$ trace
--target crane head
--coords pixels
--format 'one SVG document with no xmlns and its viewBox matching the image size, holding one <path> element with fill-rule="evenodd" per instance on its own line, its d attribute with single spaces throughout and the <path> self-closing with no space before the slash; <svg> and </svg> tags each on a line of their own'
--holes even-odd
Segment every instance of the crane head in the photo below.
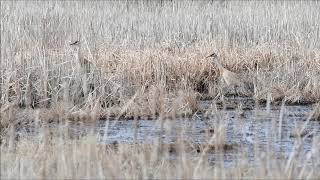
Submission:
<svg viewBox="0 0 320 180">
<path fill-rule="evenodd" d="M 213 58 L 217 58 L 218 57 L 216 53 L 212 53 L 212 54 L 206 57 L 207 58 L 212 57 Z"/>
<path fill-rule="evenodd" d="M 74 42 L 68 45 L 79 45 L 80 43 L 80 41 L 78 40 Z"/>
</svg>

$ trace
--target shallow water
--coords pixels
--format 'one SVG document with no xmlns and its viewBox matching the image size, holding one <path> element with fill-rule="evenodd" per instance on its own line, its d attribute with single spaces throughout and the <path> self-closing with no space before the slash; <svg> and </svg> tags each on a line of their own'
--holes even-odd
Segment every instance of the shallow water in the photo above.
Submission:
<svg viewBox="0 0 320 180">
<path fill-rule="evenodd" d="M 207 144 L 214 134 L 224 134 L 224 143 L 233 147 L 223 153 L 223 158 L 226 163 L 239 159 L 239 156 L 244 154 L 250 160 L 254 160 L 254 153 L 257 149 L 261 152 L 269 151 L 274 153 L 281 158 L 285 158 L 289 156 L 298 141 L 302 143 L 301 150 L 304 155 L 311 150 L 312 146 L 313 136 L 320 136 L 320 122 L 308 120 L 309 115 L 312 110 L 312 106 L 270 106 L 269 110 L 265 107 L 245 101 L 245 103 L 241 103 L 241 100 L 237 99 L 228 104 L 224 104 L 219 107 L 215 106 L 209 101 L 204 101 L 200 103 L 204 110 L 213 110 L 209 113 L 199 113 L 189 118 L 182 118 L 158 120 L 142 119 L 136 121 L 132 120 L 114 121 L 116 120 L 102 121 L 96 127 L 100 135 L 99 142 L 108 144 L 113 143 L 137 143 L 150 144 L 160 142 L 167 144 L 174 143 L 182 137 L 184 141 L 193 144 Z M 213 161 L 218 158 L 218 154 L 212 153 L 209 159 Z M 299 134 L 296 130 L 304 130 Z M 242 105 L 239 109 L 239 103 Z M 213 137 L 213 144 L 215 139 Z"/>
<path fill-rule="evenodd" d="M 303 154 L 311 150 L 313 137 L 320 135 L 320 122 L 307 120 L 312 110 L 312 106 L 271 106 L 268 111 L 266 107 L 254 105 L 248 101 L 241 103 L 240 111 L 238 107 L 241 100 L 237 99 L 234 102 L 222 105 L 218 109 L 213 107 L 213 103 L 209 101 L 200 102 L 202 107 L 208 110 L 213 109 L 209 114 L 199 113 L 189 118 L 166 119 L 162 120 L 141 119 L 136 121 L 132 120 L 114 121 L 116 120 L 103 121 L 99 123 L 97 130 L 100 134 L 99 138 L 99 142 L 108 144 L 113 143 L 140 143 L 147 144 L 156 143 L 160 140 L 165 143 L 175 143 L 181 137 L 188 142 L 198 144 L 207 144 L 211 137 L 218 132 L 219 126 L 225 134 L 224 143 L 235 148 L 225 152 L 224 157 L 225 161 L 232 161 L 237 158 L 237 152 L 247 152 L 249 159 L 254 159 L 254 152 L 256 147 L 261 151 L 269 151 L 278 153 L 287 158 L 293 149 L 295 141 L 301 140 Z M 304 127 L 302 135 L 297 135 L 296 129 L 300 130 Z"/>
<path fill-rule="evenodd" d="M 280 114 L 281 107 L 277 106 L 272 108 L 268 114 L 264 108 L 260 109 L 246 110 L 240 113 L 237 109 L 229 110 L 217 110 L 216 112 L 212 112 L 211 117 L 200 113 L 188 118 L 164 119 L 163 121 L 146 119 L 141 119 L 136 121 L 132 120 L 114 121 L 116 120 L 103 121 L 98 124 L 98 128 L 101 135 L 102 135 L 100 140 L 106 143 L 111 143 L 115 141 L 122 143 L 151 143 L 159 138 L 168 143 L 173 142 L 182 134 L 184 138 L 195 143 L 205 142 L 207 138 L 205 136 L 207 131 L 213 130 L 219 126 L 226 126 L 226 142 L 235 144 L 244 143 L 254 143 L 254 141 L 258 141 L 262 145 L 271 141 L 270 137 L 275 131 L 279 131 L 279 126 L 281 122 L 281 142 L 276 142 L 280 144 L 288 142 L 292 139 L 295 139 L 294 134 L 294 130 L 305 125 L 305 131 L 313 134 L 311 135 L 319 135 L 320 129 L 320 121 L 307 121 L 309 115 L 312 110 L 311 106 L 285 106 L 282 111 L 284 112 Z M 280 138 L 278 134 L 276 138 Z M 207 132 L 210 134 L 215 134 L 213 133 Z M 282 120 L 280 123 L 280 117 Z"/>
<path fill-rule="evenodd" d="M 254 155 L 257 149 L 261 152 L 272 152 L 281 158 L 287 158 L 292 151 L 297 140 L 302 143 L 301 150 L 304 155 L 311 150 L 312 146 L 313 137 L 320 135 L 320 122 L 308 120 L 309 115 L 312 110 L 312 106 L 271 106 L 267 108 L 263 105 L 258 105 L 252 101 L 240 99 L 232 99 L 223 104 L 219 104 L 208 101 L 202 101 L 200 105 L 207 113 L 196 113 L 191 118 L 179 117 L 173 120 L 169 118 L 161 120 L 153 119 L 125 120 L 103 120 L 96 124 L 87 124 L 83 123 L 77 124 L 68 124 L 69 133 L 76 135 L 85 134 L 92 132 L 97 135 L 98 142 L 102 144 L 127 143 L 151 144 L 155 143 L 174 144 L 179 139 L 190 144 L 204 145 L 208 144 L 211 138 L 213 145 L 217 139 L 215 135 L 222 137 L 222 142 L 230 148 L 220 155 L 216 151 L 209 153 L 208 158 L 213 162 L 218 158 L 223 158 L 225 163 L 230 163 L 244 155 L 248 159 L 253 161 L 255 159 Z M 302 135 L 297 135 L 296 129 L 300 130 L 304 127 Z"/>
</svg>

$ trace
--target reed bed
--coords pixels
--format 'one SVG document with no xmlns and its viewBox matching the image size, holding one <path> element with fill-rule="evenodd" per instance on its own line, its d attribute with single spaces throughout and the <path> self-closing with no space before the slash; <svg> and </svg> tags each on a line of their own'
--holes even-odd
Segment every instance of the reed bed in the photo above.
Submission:
<svg viewBox="0 0 320 180">
<path fill-rule="evenodd" d="M 102 118 L 107 119 L 111 117 L 117 119 L 147 117 L 160 118 L 192 115 L 196 112 L 203 112 L 198 101 L 206 99 L 221 99 L 229 94 L 227 85 L 222 81 L 217 70 L 206 56 L 215 51 L 220 57 L 223 64 L 228 70 L 246 75 L 254 83 L 254 93 L 251 98 L 258 102 L 267 102 L 275 103 L 284 101 L 289 104 L 307 104 L 319 102 L 320 98 L 320 13 L 320 3 L 316 1 L 300 2 L 252 1 L 248 2 L 208 1 L 134 1 L 122 2 L 112 1 L 84 2 L 76 1 L 56 2 L 52 1 L 40 2 L 20 1 L 16 2 L 4 1 L 1 5 L 1 56 L 0 69 L 1 141 L 10 141 L 10 130 L 37 122 L 58 122 L 69 121 L 94 122 Z M 57 178 L 75 178 L 83 175 L 76 175 L 75 167 L 83 171 L 88 178 L 102 178 L 106 177 L 125 178 L 134 173 L 136 178 L 182 178 L 189 177 L 200 178 L 204 177 L 231 178 L 243 177 L 243 172 L 248 172 L 247 177 L 259 178 L 264 172 L 267 177 L 286 178 L 297 177 L 293 172 L 299 168 L 298 163 L 291 166 L 292 161 L 279 161 L 274 158 L 259 168 L 259 173 L 251 172 L 250 168 L 240 165 L 231 171 L 219 171 L 224 167 L 214 167 L 204 164 L 184 161 L 176 164 L 165 161 L 163 157 L 157 156 L 161 161 L 152 161 L 145 156 L 158 150 L 160 146 L 144 147 L 138 146 L 119 154 L 113 151 L 105 151 L 101 154 L 95 145 L 82 145 L 71 139 L 58 139 L 45 135 L 50 140 L 44 144 L 21 140 L 17 141 L 18 152 L 12 154 L 1 144 L 1 163 L 8 164 L 1 167 L 1 172 L 5 172 L 4 177 L 49 177 L 57 172 Z M 80 39 L 84 57 L 91 62 L 89 72 L 84 73 L 77 57 L 77 50 L 68 44 Z M 317 171 L 311 171 L 307 176 L 303 170 L 299 177 L 316 177 Z M 16 174 L 9 174 L 10 167 L 21 171 Z M 66 163 L 64 157 L 74 157 L 71 164 Z M 106 156 L 112 160 L 106 162 L 96 160 Z M 319 110 L 315 109 L 314 119 L 319 119 Z M 288 163 L 285 170 L 270 167 L 283 167 L 282 163 Z M 23 163 L 34 157 L 33 165 Z M 156 163 L 155 169 L 148 169 L 151 163 Z M 101 173 L 105 167 L 111 171 L 106 174 Z M 55 170 L 48 172 L 50 165 L 56 166 Z M 35 148 L 39 151 L 39 155 L 31 154 Z M 197 168 L 202 169 L 202 173 L 196 172 Z M 133 152 L 137 156 L 128 156 Z M 172 175 L 177 172 L 181 173 L 177 176 Z M 123 157 L 130 157 L 127 161 Z M 141 159 L 141 163 L 134 160 Z M 313 166 L 314 170 L 319 167 Z"/>
<path fill-rule="evenodd" d="M 120 107 L 134 97 L 144 103 L 152 91 L 160 91 L 166 95 L 177 96 L 178 91 L 208 98 L 226 94 L 217 72 L 210 61 L 203 58 L 213 51 L 220 55 L 224 65 L 231 71 L 242 73 L 254 80 L 255 88 L 254 98 L 264 101 L 271 92 L 274 102 L 287 96 L 288 102 L 299 103 L 319 102 L 319 75 L 320 71 L 318 11 L 319 2 L 160 2 L 52 2 L 48 2 L 3 2 L 1 8 L 1 36 L 1 105 L 18 105 L 22 107 L 52 107 L 63 101 L 69 103 L 70 107 L 78 106 L 82 108 L 90 102 L 95 102 L 104 107 Z M 93 63 L 88 76 L 84 77 L 76 57 L 76 50 L 68 44 L 76 40 L 82 41 L 83 55 Z"/>
</svg>

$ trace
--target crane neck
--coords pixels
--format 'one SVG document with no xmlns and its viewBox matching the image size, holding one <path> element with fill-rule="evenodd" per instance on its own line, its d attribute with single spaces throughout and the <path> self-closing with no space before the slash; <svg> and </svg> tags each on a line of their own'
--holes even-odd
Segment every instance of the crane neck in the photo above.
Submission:
<svg viewBox="0 0 320 180">
<path fill-rule="evenodd" d="M 213 61 L 214 63 L 218 68 L 219 69 L 221 70 L 225 69 L 222 64 L 221 64 L 217 58 L 216 57 Z"/>
</svg>

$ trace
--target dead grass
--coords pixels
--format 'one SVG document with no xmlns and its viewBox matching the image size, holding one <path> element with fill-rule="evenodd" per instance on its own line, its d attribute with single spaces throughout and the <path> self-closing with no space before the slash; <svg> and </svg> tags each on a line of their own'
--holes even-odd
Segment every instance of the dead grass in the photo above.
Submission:
<svg viewBox="0 0 320 180">
<path fill-rule="evenodd" d="M 33 123 L 72 121 L 94 122 L 101 118 L 134 118 L 150 116 L 154 118 L 185 116 L 191 115 L 202 110 L 198 103 L 200 99 L 216 99 L 229 95 L 228 88 L 219 75 L 217 70 L 206 56 L 214 51 L 221 57 L 222 63 L 228 70 L 245 75 L 254 82 L 254 100 L 280 102 L 285 98 L 287 103 L 305 104 L 320 102 L 320 66 L 319 3 L 315 1 L 301 2 L 229 2 L 225 1 L 203 2 L 186 2 L 182 1 L 166 2 L 108 2 L 33 2 L 21 1 L 17 2 L 3 1 L 1 5 L 1 55 L 0 68 L 1 142 L 8 140 L 7 136 L 11 129 Z M 185 159 L 178 163 L 172 163 L 156 153 L 160 146 L 145 147 L 139 146 L 133 148 L 122 147 L 122 153 L 101 150 L 94 145 L 85 145 L 69 139 L 62 139 L 66 146 L 59 144 L 57 138 L 47 142 L 35 143 L 27 141 L 17 141 L 18 152 L 10 153 L 1 145 L 1 163 L 6 163 L 1 169 L 1 176 L 8 178 L 44 178 L 48 177 L 65 178 L 129 178 L 133 174 L 135 178 L 202 178 L 207 177 L 220 178 L 239 178 L 243 177 L 266 178 L 318 177 L 317 166 L 312 166 L 310 171 L 299 167 L 299 163 L 279 161 L 268 154 L 260 158 L 271 159 L 261 166 L 252 168 L 242 164 L 229 171 L 223 171 L 223 166 L 209 166 L 204 163 L 193 162 Z M 68 44 L 79 39 L 83 44 L 84 56 L 93 63 L 87 75 L 83 72 L 76 56 L 77 52 Z M 319 111 L 315 109 L 314 118 L 319 119 Z"/>
<path fill-rule="evenodd" d="M 316 2 L 294 3 L 289 2 L 281 3 L 258 3 L 252 2 L 236 3 L 196 3 L 166 2 L 160 5 L 156 3 L 130 3 L 100 2 L 84 3 L 76 2 L 16 3 L 4 2 L 2 6 L 1 21 L 3 25 L 1 31 L 1 52 L 1 106 L 53 108 L 63 104 L 66 111 L 87 111 L 96 110 L 109 108 L 110 113 L 116 115 L 127 114 L 132 117 L 132 106 L 139 108 L 134 112 L 143 115 L 159 113 L 159 109 L 152 107 L 156 112 L 151 112 L 149 107 L 153 105 L 159 108 L 156 96 L 167 101 L 165 109 L 169 109 L 171 98 L 187 94 L 183 98 L 183 103 L 187 112 L 197 110 L 195 97 L 211 98 L 228 94 L 228 90 L 209 60 L 203 58 L 214 50 L 219 54 L 225 67 L 231 71 L 243 74 L 254 81 L 255 88 L 254 99 L 265 100 L 270 93 L 273 101 L 280 101 L 286 96 L 287 102 L 298 103 L 312 103 L 320 100 L 319 81 L 320 59 L 317 28 L 318 11 L 314 11 L 320 4 Z M 93 64 L 88 74 L 84 75 L 76 58 L 77 52 L 68 44 L 75 39 L 81 40 L 84 54 Z M 137 8 L 146 10 L 136 17 Z M 183 18 L 186 12 L 190 13 L 190 19 Z M 196 12 L 199 8 L 204 8 L 201 15 Z M 110 11 L 100 9 L 106 5 Z M 76 11 L 68 11 L 72 7 L 77 7 Z M 158 12 L 158 15 L 152 14 L 150 10 Z M 120 15 L 117 9 L 126 13 Z M 301 16 L 296 17 L 297 12 L 301 12 Z M 172 10 L 171 5 L 178 6 Z M 266 20 L 265 13 L 270 15 Z M 27 7 L 21 11 L 22 5 Z M 267 4 L 268 8 L 260 4 Z M 125 107 L 125 112 L 120 111 Z M 171 14 L 172 18 L 167 17 Z"/>
</svg>

